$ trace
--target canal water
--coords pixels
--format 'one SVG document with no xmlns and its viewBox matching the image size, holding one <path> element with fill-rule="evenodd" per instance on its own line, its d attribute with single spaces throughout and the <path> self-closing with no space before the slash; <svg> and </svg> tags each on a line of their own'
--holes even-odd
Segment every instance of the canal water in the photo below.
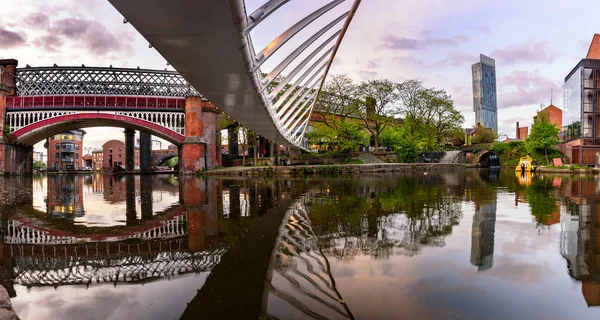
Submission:
<svg viewBox="0 0 600 320">
<path fill-rule="evenodd" d="M 0 283 L 7 289 L 20 319 L 475 319 L 600 319 L 600 182 L 598 177 L 521 175 L 511 171 L 467 170 L 413 175 L 363 175 L 351 177 L 323 177 L 308 179 L 216 179 L 181 178 L 171 175 L 113 176 L 91 175 L 64 175 L 0 178 L 2 241 L 0 249 Z"/>
</svg>

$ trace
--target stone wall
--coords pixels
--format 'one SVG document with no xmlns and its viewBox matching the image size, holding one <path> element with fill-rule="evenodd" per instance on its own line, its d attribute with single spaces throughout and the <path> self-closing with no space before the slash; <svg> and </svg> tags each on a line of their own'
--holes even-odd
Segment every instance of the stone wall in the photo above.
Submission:
<svg viewBox="0 0 600 320">
<path fill-rule="evenodd" d="M 0 143 L 0 174 L 16 175 L 31 174 L 33 169 L 33 147 L 18 146 L 5 144 L 6 143 Z"/>
</svg>

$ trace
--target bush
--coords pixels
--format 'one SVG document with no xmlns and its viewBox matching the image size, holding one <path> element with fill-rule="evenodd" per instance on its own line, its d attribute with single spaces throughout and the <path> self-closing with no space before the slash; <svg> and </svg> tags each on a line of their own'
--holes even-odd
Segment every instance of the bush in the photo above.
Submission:
<svg viewBox="0 0 600 320">
<path fill-rule="evenodd" d="M 420 151 L 417 144 L 413 141 L 409 139 L 403 139 L 397 151 L 398 159 L 400 163 L 415 163 L 418 159 Z"/>
</svg>

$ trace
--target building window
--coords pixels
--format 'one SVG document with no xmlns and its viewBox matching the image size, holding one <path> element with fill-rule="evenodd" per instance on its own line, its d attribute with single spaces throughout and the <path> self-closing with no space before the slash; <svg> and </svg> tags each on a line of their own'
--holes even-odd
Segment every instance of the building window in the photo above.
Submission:
<svg viewBox="0 0 600 320">
<path fill-rule="evenodd" d="M 77 152 L 75 155 L 75 159 L 79 159 L 79 155 Z"/>
<path fill-rule="evenodd" d="M 118 158 L 121 158 L 121 154 L 118 154 Z"/>
<path fill-rule="evenodd" d="M 79 150 L 79 145 L 75 145 L 75 150 Z"/>
<path fill-rule="evenodd" d="M 119 147 L 119 151 L 122 151 L 121 147 L 120 149 Z"/>
<path fill-rule="evenodd" d="M 60 159 L 60 153 L 56 153 L 55 156 L 56 159 Z"/>
<path fill-rule="evenodd" d="M 57 143 L 55 146 L 55 149 L 58 150 L 60 149 L 60 144 Z"/>
<path fill-rule="evenodd" d="M 109 148 L 109 153 L 112 153 L 112 148 Z"/>
</svg>

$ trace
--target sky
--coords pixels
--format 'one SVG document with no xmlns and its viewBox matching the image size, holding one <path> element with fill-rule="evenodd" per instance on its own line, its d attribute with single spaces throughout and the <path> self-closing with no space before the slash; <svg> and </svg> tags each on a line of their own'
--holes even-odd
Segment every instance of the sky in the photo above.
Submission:
<svg viewBox="0 0 600 320">
<path fill-rule="evenodd" d="M 588 0 L 504 1 L 469 0 L 363 0 L 337 55 L 330 74 L 346 74 L 358 83 L 376 78 L 386 78 L 396 82 L 412 79 L 421 80 L 425 86 L 446 90 L 453 98 L 456 106 L 465 116 L 465 127 L 473 125 L 471 65 L 478 62 L 480 53 L 496 59 L 499 134 L 515 137 L 515 122 L 519 121 L 521 126 L 530 125 L 535 112 L 551 102 L 562 109 L 562 86 L 565 77 L 586 53 L 594 33 L 600 33 L 597 15 L 600 10 L 600 2 Z M 25 0 L 17 1 L 1 0 L 3 8 L 0 15 L 0 57 L 19 59 L 19 67 L 30 66 L 72 65 L 130 67 L 157 69 L 170 68 L 164 58 L 129 24 L 123 24 L 123 17 L 105 0 L 57 0 L 53 1 Z M 323 0 L 294 0 L 285 5 L 251 33 L 255 47 L 259 50 L 285 29 L 285 22 L 296 20 L 327 2 Z M 122 128 L 88 128 L 84 143 L 88 147 L 99 147 L 109 139 L 123 139 Z M 266 0 L 246 0 L 247 11 L 251 12 Z M 338 9 L 346 10 L 352 2 L 348 0 Z M 36 151 L 43 151 L 42 144 L 36 144 Z M 342 11 L 332 10 L 332 17 Z M 281 49 L 281 56 L 290 51 Z M 294 41 L 288 44 L 293 49 Z"/>
</svg>

